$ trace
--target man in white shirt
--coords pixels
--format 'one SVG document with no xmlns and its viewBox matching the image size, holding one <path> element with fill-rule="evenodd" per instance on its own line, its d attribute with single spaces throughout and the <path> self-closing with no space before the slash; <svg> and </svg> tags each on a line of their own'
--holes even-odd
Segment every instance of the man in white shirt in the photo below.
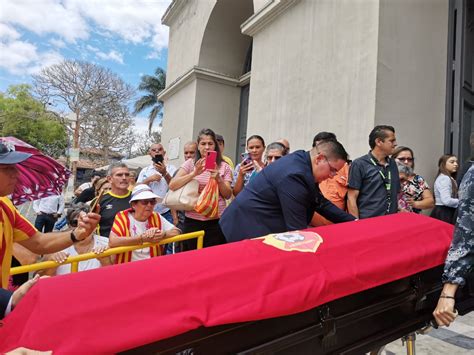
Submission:
<svg viewBox="0 0 474 355">
<path fill-rule="evenodd" d="M 157 195 L 163 199 L 169 188 L 168 184 L 175 173 L 177 169 L 172 165 L 165 163 L 165 156 L 166 152 L 162 144 L 157 143 L 150 146 L 149 153 L 152 160 L 152 164 L 142 170 L 139 175 L 137 182 L 139 184 L 146 184 L 150 186 L 154 194 Z M 169 223 L 174 223 L 172 214 L 169 208 L 158 202 L 155 207 L 155 211 L 163 216 Z"/>
<path fill-rule="evenodd" d="M 33 207 L 34 211 L 37 215 L 35 222 L 35 228 L 45 233 L 48 233 L 52 231 L 55 223 L 62 214 L 65 206 L 64 199 L 63 195 L 55 195 L 42 198 L 33 202 Z"/>
</svg>

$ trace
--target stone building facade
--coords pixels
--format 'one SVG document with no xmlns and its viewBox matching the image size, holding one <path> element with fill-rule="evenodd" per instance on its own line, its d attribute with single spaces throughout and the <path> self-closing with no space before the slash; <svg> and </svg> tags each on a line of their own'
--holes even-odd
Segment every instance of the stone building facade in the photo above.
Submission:
<svg viewBox="0 0 474 355">
<path fill-rule="evenodd" d="M 194 139 L 201 128 L 209 127 L 226 137 L 226 154 L 235 159 L 244 148 L 245 136 L 261 134 L 268 143 L 283 136 L 290 141 L 292 149 L 310 149 L 313 136 L 320 131 L 334 131 L 353 159 L 368 152 L 368 133 L 376 124 L 389 124 L 395 126 L 399 145 L 412 146 L 417 157 L 416 170 L 433 182 L 438 158 L 445 152 L 458 153 L 463 161 L 471 155 L 468 138 L 474 127 L 473 108 L 473 1 L 461 0 L 173 0 L 161 21 L 169 27 L 169 47 L 166 89 L 159 96 L 165 103 L 162 138 L 165 145 L 171 142 L 180 153 L 175 165 L 182 161 L 181 147 L 186 141 Z"/>
</svg>

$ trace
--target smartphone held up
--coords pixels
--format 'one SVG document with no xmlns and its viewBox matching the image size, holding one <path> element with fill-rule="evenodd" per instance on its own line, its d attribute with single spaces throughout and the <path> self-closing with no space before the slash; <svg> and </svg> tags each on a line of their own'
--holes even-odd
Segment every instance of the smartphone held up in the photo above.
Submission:
<svg viewBox="0 0 474 355">
<path fill-rule="evenodd" d="M 216 167 L 217 152 L 215 151 L 210 151 L 208 152 L 207 153 L 205 163 L 205 169 L 208 170 L 214 170 Z"/>
<path fill-rule="evenodd" d="M 252 160 L 249 153 L 242 153 L 241 156 L 242 160 L 242 164 L 246 165 L 247 164 L 252 163 Z"/>
<path fill-rule="evenodd" d="M 163 155 L 159 154 L 158 154 L 153 157 L 152 156 L 152 160 L 155 164 L 162 163 L 163 163 L 164 158 Z"/>
</svg>

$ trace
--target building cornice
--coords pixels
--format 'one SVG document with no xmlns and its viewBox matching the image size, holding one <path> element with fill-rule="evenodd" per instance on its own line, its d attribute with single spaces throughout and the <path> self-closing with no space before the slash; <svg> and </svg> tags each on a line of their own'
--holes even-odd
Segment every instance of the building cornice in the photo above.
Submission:
<svg viewBox="0 0 474 355">
<path fill-rule="evenodd" d="M 195 66 L 178 78 L 165 88 L 158 96 L 158 100 L 165 101 L 170 97 L 187 85 L 196 79 L 200 79 L 236 87 L 243 86 L 250 82 L 250 72 L 243 75 L 239 78 L 234 77 L 224 74 L 208 69 Z"/>
<path fill-rule="evenodd" d="M 251 72 L 247 72 L 239 78 L 239 85 L 240 87 L 250 84 Z"/>
<path fill-rule="evenodd" d="M 244 22 L 241 26 L 241 32 L 246 35 L 253 36 L 259 32 L 269 24 L 275 19 L 287 10 L 300 1 L 301 0 L 270 0 L 265 6 L 252 16 Z"/>
<path fill-rule="evenodd" d="M 181 11 L 184 6 L 186 2 L 186 0 L 173 0 L 171 4 L 169 5 L 161 19 L 161 23 L 169 27 L 171 23 L 179 12 Z"/>
</svg>

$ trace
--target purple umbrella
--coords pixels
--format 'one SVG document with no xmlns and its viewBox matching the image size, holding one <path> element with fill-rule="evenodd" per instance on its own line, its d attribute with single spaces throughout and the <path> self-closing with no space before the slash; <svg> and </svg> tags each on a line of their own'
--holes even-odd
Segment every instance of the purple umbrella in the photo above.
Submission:
<svg viewBox="0 0 474 355">
<path fill-rule="evenodd" d="M 16 165 L 20 173 L 16 187 L 12 195 L 12 200 L 15 205 L 19 205 L 25 202 L 34 200 L 53 195 L 61 195 L 63 187 L 71 174 L 69 170 L 50 157 L 47 156 L 34 147 L 14 137 L 0 137 L 0 141 L 12 150 L 33 154 L 32 156 Z"/>
</svg>

